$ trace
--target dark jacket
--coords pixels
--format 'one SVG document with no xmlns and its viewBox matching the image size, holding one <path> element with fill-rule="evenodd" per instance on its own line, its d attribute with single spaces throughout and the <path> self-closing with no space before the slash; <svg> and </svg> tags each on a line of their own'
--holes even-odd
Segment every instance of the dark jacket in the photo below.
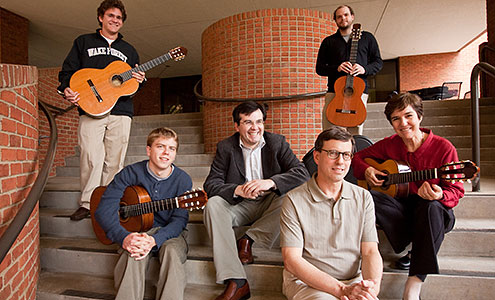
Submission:
<svg viewBox="0 0 495 300">
<path fill-rule="evenodd" d="M 246 183 L 245 169 L 245 165 L 241 148 L 239 144 L 240 134 L 236 132 L 234 135 L 218 143 L 215 157 L 211 167 L 210 172 L 204 184 L 204 188 L 209 197 L 219 195 L 230 203 L 234 205 L 244 200 L 241 196 L 234 198 L 234 191 L 237 186 Z M 309 180 L 309 174 L 302 162 L 300 162 L 292 151 L 284 136 L 272 133 L 264 132 L 264 138 L 266 143 L 261 151 L 262 167 L 264 179 L 272 179 L 275 183 L 277 188 L 276 193 L 281 195 Z"/>
<path fill-rule="evenodd" d="M 346 43 L 339 30 L 334 34 L 327 37 L 323 40 L 319 49 L 316 65 L 316 73 L 321 76 L 328 76 L 328 92 L 334 92 L 334 83 L 339 77 L 348 75 L 344 72 L 338 72 L 337 69 L 340 64 L 345 61 L 349 61 L 350 57 L 351 39 Z M 364 80 L 366 84 L 365 91 L 367 94 L 368 84 L 366 79 L 368 75 L 374 75 L 380 71 L 383 65 L 377 41 L 371 33 L 363 31 L 360 39 L 358 43 L 358 49 L 356 63 L 364 67 L 366 73 L 358 76 Z"/>
<path fill-rule="evenodd" d="M 62 69 L 59 73 L 59 80 L 60 84 L 57 90 L 63 92 L 69 85 L 71 76 L 77 71 L 84 68 L 90 68 L 103 69 L 112 62 L 117 60 L 121 60 L 127 63 L 132 67 L 139 63 L 139 57 L 137 52 L 134 47 L 122 39 L 122 35 L 120 33 L 117 39 L 109 46 L 107 40 L 105 40 L 98 31 L 94 33 L 82 35 L 75 39 L 72 47 L 63 64 Z M 111 115 L 126 115 L 132 118 L 134 110 L 132 101 L 130 96 L 121 96 L 111 111 Z M 79 115 L 85 114 L 83 110 L 79 109 Z"/>
</svg>

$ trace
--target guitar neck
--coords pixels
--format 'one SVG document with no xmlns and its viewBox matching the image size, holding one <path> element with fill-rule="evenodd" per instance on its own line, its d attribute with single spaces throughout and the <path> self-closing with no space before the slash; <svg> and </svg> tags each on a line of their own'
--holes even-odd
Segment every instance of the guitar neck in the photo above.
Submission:
<svg viewBox="0 0 495 300">
<path fill-rule="evenodd" d="M 402 173 L 396 173 L 387 175 L 386 185 L 398 184 L 418 181 L 422 181 L 431 179 L 435 179 L 439 178 L 439 170 L 436 168 L 432 169 Z"/>
<path fill-rule="evenodd" d="M 167 61 L 171 59 L 171 55 L 168 53 L 165 54 L 151 60 L 120 74 L 124 82 L 132 78 L 132 72 L 138 72 L 140 71 L 145 72 Z"/>
<path fill-rule="evenodd" d="M 174 197 L 176 198 L 172 198 L 155 201 L 151 201 L 143 203 L 125 206 L 121 207 L 119 213 L 127 217 L 132 217 L 152 213 L 159 211 L 168 210 L 179 208 L 179 197 Z"/>
<path fill-rule="evenodd" d="M 351 41 L 351 46 L 349 62 L 353 65 L 357 62 L 357 57 L 358 43 L 359 39 L 352 38 Z M 351 87 L 353 86 L 354 76 L 353 76 L 349 74 L 346 77 L 346 87 Z"/>
</svg>

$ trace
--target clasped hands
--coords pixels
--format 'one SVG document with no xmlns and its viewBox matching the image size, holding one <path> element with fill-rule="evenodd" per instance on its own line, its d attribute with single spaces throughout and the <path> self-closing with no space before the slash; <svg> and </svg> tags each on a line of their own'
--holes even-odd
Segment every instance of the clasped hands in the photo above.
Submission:
<svg viewBox="0 0 495 300">
<path fill-rule="evenodd" d="M 136 260 L 140 260 L 145 258 L 156 244 L 155 239 L 151 236 L 146 233 L 134 233 L 127 235 L 123 242 L 122 248 L 128 252 L 129 252 L 130 256 Z"/>
<path fill-rule="evenodd" d="M 343 295 L 339 298 L 342 300 L 375 300 L 379 298 L 377 298 L 376 283 L 372 280 L 362 280 L 362 281 L 348 285 L 343 288 Z"/>
<path fill-rule="evenodd" d="M 348 61 L 344 61 L 346 62 L 341 63 L 338 68 L 337 70 L 340 72 L 344 72 L 349 74 L 353 76 L 362 75 L 360 74 L 365 74 L 365 70 L 364 67 L 358 64 L 357 63 L 353 65 Z"/>
<path fill-rule="evenodd" d="M 236 196 L 238 196 L 249 199 L 255 199 L 271 189 L 275 187 L 275 182 L 270 179 L 256 179 L 237 186 L 234 192 Z"/>
<path fill-rule="evenodd" d="M 417 194 L 422 198 L 428 200 L 439 200 L 443 198 L 443 191 L 441 187 L 435 184 L 430 184 L 429 182 L 425 181 L 418 190 Z M 369 185 L 374 187 L 383 185 L 384 180 L 377 179 L 377 175 L 386 176 L 388 175 L 380 171 L 371 166 L 365 170 L 365 178 Z"/>
</svg>

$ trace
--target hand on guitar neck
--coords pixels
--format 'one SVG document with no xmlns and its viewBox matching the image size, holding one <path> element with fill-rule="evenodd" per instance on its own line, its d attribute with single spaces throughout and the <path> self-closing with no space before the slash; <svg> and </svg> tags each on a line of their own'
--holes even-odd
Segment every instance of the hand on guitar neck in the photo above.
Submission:
<svg viewBox="0 0 495 300">
<path fill-rule="evenodd" d="M 350 62 L 348 61 L 344 61 L 346 62 L 341 63 L 337 69 L 340 72 L 344 72 L 349 74 L 353 76 L 357 76 L 365 73 L 365 68 L 360 65 L 356 63 L 354 65 Z"/>
</svg>

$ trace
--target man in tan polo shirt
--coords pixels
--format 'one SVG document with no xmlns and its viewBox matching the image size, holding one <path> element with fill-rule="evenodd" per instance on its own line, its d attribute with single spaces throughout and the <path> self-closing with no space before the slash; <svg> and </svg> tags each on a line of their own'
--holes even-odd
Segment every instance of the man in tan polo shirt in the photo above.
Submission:
<svg viewBox="0 0 495 300">
<path fill-rule="evenodd" d="M 287 193 L 283 200 L 281 215 L 281 245 L 285 268 L 283 274 L 283 291 L 289 300 L 296 299 L 377 299 L 382 276 L 383 264 L 378 248 L 378 240 L 375 224 L 375 215 L 372 197 L 368 191 L 345 181 L 344 178 L 350 167 L 354 142 L 350 133 L 342 127 L 331 127 L 320 134 L 315 143 L 314 159 L 318 167 L 317 171 L 308 182 Z"/>
</svg>

